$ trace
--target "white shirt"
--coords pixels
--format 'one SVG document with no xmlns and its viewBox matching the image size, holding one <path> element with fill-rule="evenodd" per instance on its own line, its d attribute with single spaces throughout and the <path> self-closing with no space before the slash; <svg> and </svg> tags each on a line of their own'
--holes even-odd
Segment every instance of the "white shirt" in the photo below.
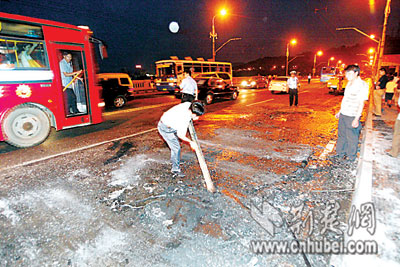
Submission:
<svg viewBox="0 0 400 267">
<path fill-rule="evenodd" d="M 360 117 L 362 113 L 364 105 L 364 101 L 368 100 L 369 91 L 368 84 L 359 77 L 357 77 L 352 83 L 348 83 L 345 90 L 343 99 L 342 100 L 340 113 L 347 116 L 356 117 Z"/>
<path fill-rule="evenodd" d="M 172 128 L 177 131 L 177 133 L 178 137 L 182 137 L 186 136 L 187 128 L 188 130 L 189 123 L 192 118 L 192 112 L 188 109 L 190 108 L 191 102 L 184 102 L 173 107 L 165 112 L 164 113 L 161 118 L 160 121 L 167 126 Z"/>
<path fill-rule="evenodd" d="M 197 90 L 198 89 L 196 81 L 190 76 L 189 76 L 182 80 L 182 81 L 180 85 L 181 91 L 181 92 L 186 94 L 195 95 L 195 93 Z"/>
<path fill-rule="evenodd" d="M 298 85 L 298 81 L 299 82 L 297 77 L 290 77 L 289 79 L 288 77 L 287 83 L 289 88 L 292 89 L 297 89 Z"/>
</svg>

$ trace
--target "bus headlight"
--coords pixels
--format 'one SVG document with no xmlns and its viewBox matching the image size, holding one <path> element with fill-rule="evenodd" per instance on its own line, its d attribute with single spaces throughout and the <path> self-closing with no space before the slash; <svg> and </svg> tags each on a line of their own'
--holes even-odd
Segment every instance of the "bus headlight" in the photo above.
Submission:
<svg viewBox="0 0 400 267">
<path fill-rule="evenodd" d="M 105 107 L 105 102 L 99 102 L 98 105 L 98 107 L 103 108 L 101 107 Z"/>
<path fill-rule="evenodd" d="M 174 86 L 174 83 L 169 83 L 169 86 Z"/>
<path fill-rule="evenodd" d="M 160 83 L 156 83 L 156 86 L 160 86 Z"/>
</svg>

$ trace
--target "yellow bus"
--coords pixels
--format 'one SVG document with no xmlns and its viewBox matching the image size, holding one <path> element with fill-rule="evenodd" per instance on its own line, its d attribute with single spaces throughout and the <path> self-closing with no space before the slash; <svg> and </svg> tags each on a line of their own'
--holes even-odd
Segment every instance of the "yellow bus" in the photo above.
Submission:
<svg viewBox="0 0 400 267">
<path fill-rule="evenodd" d="M 220 62 L 206 61 L 202 58 L 197 58 L 197 60 L 193 60 L 191 57 L 186 57 L 182 60 L 175 56 L 171 56 L 169 60 L 162 60 L 155 62 L 156 68 L 156 76 L 155 81 L 156 87 L 158 91 L 167 91 L 174 94 L 176 88 L 179 88 L 178 76 L 185 70 L 189 70 L 192 72 L 192 76 L 203 73 L 209 73 L 213 72 L 228 73 L 232 78 L 232 64 L 228 62 Z"/>
</svg>

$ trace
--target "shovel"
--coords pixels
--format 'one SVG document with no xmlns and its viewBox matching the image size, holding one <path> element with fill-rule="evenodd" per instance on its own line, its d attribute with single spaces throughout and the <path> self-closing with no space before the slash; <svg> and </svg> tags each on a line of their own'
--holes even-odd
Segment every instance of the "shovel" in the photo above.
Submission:
<svg viewBox="0 0 400 267">
<path fill-rule="evenodd" d="M 211 179 L 209 171 L 199 143 L 198 140 L 193 123 L 192 119 L 189 124 L 189 130 L 191 137 L 191 138 L 196 144 L 195 152 L 198 159 L 203 176 L 206 183 L 207 189 L 210 192 L 215 193 L 216 189 Z"/>
</svg>

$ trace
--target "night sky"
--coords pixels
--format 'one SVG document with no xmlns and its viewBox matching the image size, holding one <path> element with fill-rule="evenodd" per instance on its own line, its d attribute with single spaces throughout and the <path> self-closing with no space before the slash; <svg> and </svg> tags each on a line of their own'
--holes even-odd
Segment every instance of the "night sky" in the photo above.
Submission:
<svg viewBox="0 0 400 267">
<path fill-rule="evenodd" d="M 217 53 L 217 60 L 235 62 L 247 62 L 261 57 L 285 55 L 287 41 L 294 37 L 299 43 L 290 49 L 292 55 L 303 52 L 365 42 L 376 44 L 354 31 L 336 31 L 335 27 L 356 27 L 367 33 L 374 33 L 380 36 L 383 22 L 383 16 L 386 0 L 235 0 L 227 1 L 154 0 L 126 1 L 94 0 L 67 1 L 55 0 L 0 0 L 0 11 L 63 22 L 75 25 L 87 25 L 94 31 L 94 35 L 107 43 L 109 58 L 100 64 L 102 72 L 119 72 L 122 68 L 133 69 L 136 64 L 140 64 L 150 72 L 154 72 L 154 62 L 174 55 L 182 58 L 186 56 L 211 58 L 211 40 L 209 36 L 212 18 L 222 6 L 227 8 L 229 14 L 223 18 L 218 16 L 215 21 L 216 30 L 218 34 L 217 47 L 229 39 L 235 37 L 242 37 L 242 41 L 233 41 Z M 388 33 L 397 32 L 400 15 L 400 0 L 392 0 L 392 11 L 389 21 Z M 168 26 L 171 21 L 177 21 L 181 27 L 176 35 L 169 31 Z"/>
</svg>

